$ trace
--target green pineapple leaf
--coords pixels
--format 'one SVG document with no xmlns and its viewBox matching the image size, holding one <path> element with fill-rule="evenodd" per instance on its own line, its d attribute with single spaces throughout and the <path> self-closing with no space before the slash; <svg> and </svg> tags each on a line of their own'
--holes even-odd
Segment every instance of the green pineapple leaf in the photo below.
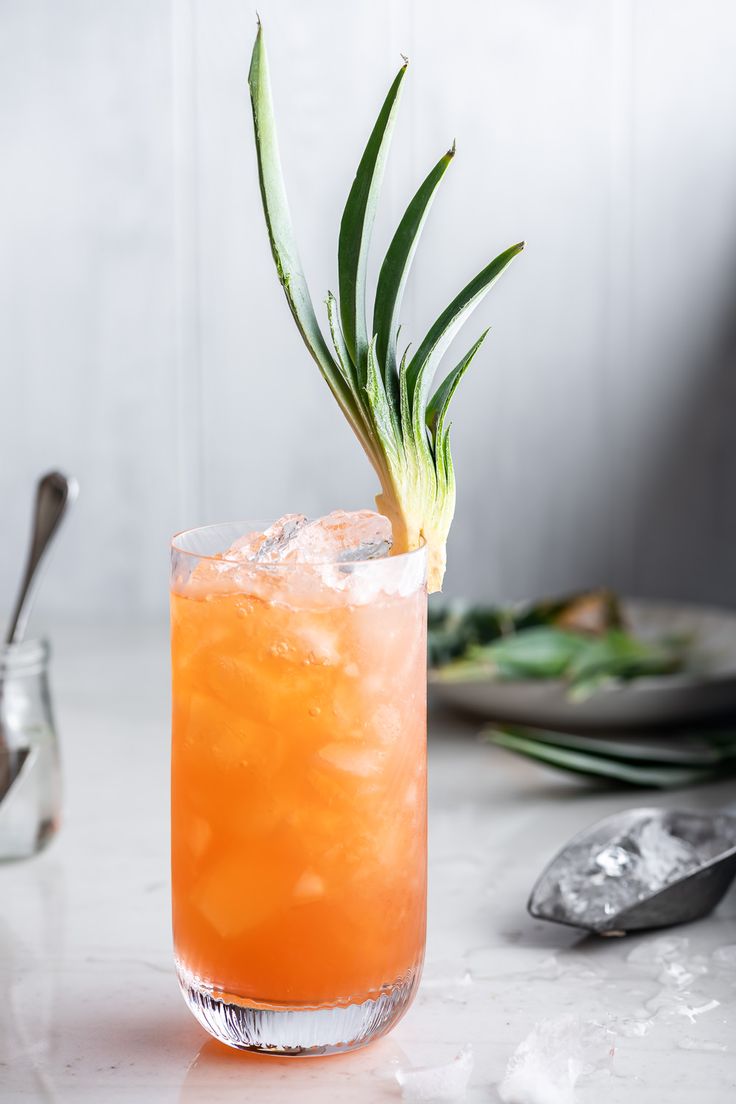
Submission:
<svg viewBox="0 0 736 1104">
<path fill-rule="evenodd" d="M 426 423 L 435 440 L 441 438 L 445 419 L 449 404 L 462 378 L 485 339 L 489 331 L 487 328 L 464 357 L 448 374 L 436 389 L 427 406 L 426 415 Z"/>
<path fill-rule="evenodd" d="M 532 731 L 527 735 L 525 730 L 496 729 L 486 732 L 486 738 L 492 743 L 549 766 L 608 782 L 648 788 L 675 788 L 705 782 L 736 770 L 736 761 L 730 762 L 727 767 L 725 762 L 693 764 L 686 761 L 682 763 L 644 762 L 617 758 L 572 746 L 566 740 L 536 739 Z"/>
<path fill-rule="evenodd" d="M 525 248 L 523 241 L 511 247 L 498 256 L 467 284 L 437 319 L 428 332 L 408 366 L 408 382 L 413 408 L 423 421 L 426 413 L 427 396 L 436 368 L 449 345 L 465 322 L 509 264 Z"/>
<path fill-rule="evenodd" d="M 340 307 L 343 332 L 346 344 L 361 381 L 365 382 L 367 367 L 367 356 L 370 339 L 366 315 L 366 276 L 369 247 L 388 150 L 393 130 L 400 91 L 407 68 L 406 62 L 399 71 L 387 95 L 362 157 L 342 216 L 338 246 L 338 267 Z"/>
<path fill-rule="evenodd" d="M 333 355 L 318 323 L 297 250 L 280 163 L 262 27 L 259 22 L 249 75 L 261 195 L 271 248 L 281 284 L 301 336 L 364 449 L 379 478 L 382 490 L 376 497 L 377 508 L 391 520 L 395 552 L 409 551 L 426 544 L 428 552 L 428 585 L 430 592 L 440 589 L 445 565 L 445 545 L 455 506 L 455 480 L 445 419 L 450 399 L 486 334 L 441 384 L 427 406 L 428 389 L 441 357 L 459 328 L 511 260 L 524 247 L 521 242 L 499 256 L 469 283 L 437 320 L 410 361 L 406 352 L 398 365 L 397 347 L 401 302 L 416 248 L 434 193 L 455 152 L 454 147 L 439 160 L 417 190 L 397 228 L 379 273 L 373 317 L 373 333 L 369 332 L 366 310 L 366 278 L 369 244 L 406 64 L 399 70 L 386 97 L 363 154 L 341 220 L 338 248 L 338 299 L 328 293 L 326 303 Z"/>
<path fill-rule="evenodd" d="M 358 403 L 331 354 L 318 323 L 296 244 L 281 166 L 275 125 L 268 67 L 262 28 L 259 22 L 249 73 L 249 85 L 251 96 L 258 162 L 259 180 L 263 206 L 274 262 L 291 311 L 302 338 L 345 415 L 367 451 L 370 447 Z"/>
<path fill-rule="evenodd" d="M 378 362 L 382 366 L 387 393 L 395 404 L 398 399 L 398 367 L 396 346 L 398 337 L 399 317 L 405 287 L 421 233 L 437 188 L 455 154 L 455 144 L 452 148 L 440 159 L 427 176 L 412 199 L 393 237 L 379 273 L 373 318 L 373 333 L 377 335 L 376 351 Z"/>
</svg>

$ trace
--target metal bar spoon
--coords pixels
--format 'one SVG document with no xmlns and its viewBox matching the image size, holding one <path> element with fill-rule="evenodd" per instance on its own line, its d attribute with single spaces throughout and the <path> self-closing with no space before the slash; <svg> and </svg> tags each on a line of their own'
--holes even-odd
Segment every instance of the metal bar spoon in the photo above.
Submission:
<svg viewBox="0 0 736 1104">
<path fill-rule="evenodd" d="M 78 495 L 78 482 L 74 479 L 53 470 L 41 477 L 36 488 L 35 505 L 30 545 L 24 572 L 16 601 L 5 638 L 5 647 L 22 642 L 40 575 L 39 568 L 65 514 Z M 2 722 L 2 678 L 0 678 L 0 803 L 6 795 L 18 777 L 29 756 L 28 749 L 11 749 L 6 738 Z"/>
</svg>

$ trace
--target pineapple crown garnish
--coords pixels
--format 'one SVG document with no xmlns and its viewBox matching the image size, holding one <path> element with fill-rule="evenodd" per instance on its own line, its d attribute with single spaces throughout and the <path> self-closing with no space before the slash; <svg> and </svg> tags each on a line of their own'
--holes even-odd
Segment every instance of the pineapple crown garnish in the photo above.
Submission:
<svg viewBox="0 0 736 1104">
<path fill-rule="evenodd" d="M 509 263 L 524 247 L 523 241 L 506 249 L 469 282 L 438 317 L 414 353 L 398 351 L 400 305 L 418 241 L 436 190 L 455 153 L 455 145 L 442 156 L 419 187 L 400 222 L 380 269 L 371 324 L 366 310 L 368 249 L 401 88 L 409 62 L 405 61 L 391 85 L 360 162 L 341 220 L 338 249 L 338 299 L 329 291 L 326 303 L 332 350 L 320 328 L 298 254 L 279 157 L 263 31 L 259 21 L 249 74 L 261 195 L 273 257 L 290 308 L 304 342 L 377 473 L 382 487 L 375 504 L 392 522 L 395 553 L 427 545 L 429 592 L 440 590 L 446 562 L 445 545 L 455 507 L 455 479 L 450 450 L 447 410 L 456 388 L 488 333 L 487 329 L 431 394 L 432 379 L 451 340 Z"/>
</svg>

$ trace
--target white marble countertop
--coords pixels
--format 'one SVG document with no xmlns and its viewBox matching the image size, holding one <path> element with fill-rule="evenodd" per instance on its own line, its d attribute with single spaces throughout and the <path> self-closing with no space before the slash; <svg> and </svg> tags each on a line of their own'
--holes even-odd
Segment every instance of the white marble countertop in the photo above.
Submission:
<svg viewBox="0 0 736 1104">
<path fill-rule="evenodd" d="M 564 1030 L 570 1016 L 602 1026 L 583 1058 L 600 1068 L 580 1079 L 574 1099 L 582 1104 L 723 1104 L 736 1098 L 736 891 L 730 894 L 711 918 L 679 930 L 618 940 L 580 939 L 573 930 L 533 921 L 524 910 L 528 890 L 546 860 L 575 831 L 608 812 L 643 802 L 706 808 L 734 799 L 734 783 L 693 790 L 684 796 L 597 792 L 478 743 L 473 726 L 436 715 L 431 723 L 429 940 L 425 980 L 413 1008 L 388 1038 L 350 1056 L 303 1060 L 254 1057 L 229 1050 L 209 1040 L 188 1012 L 178 992 L 171 960 L 168 888 L 168 674 L 165 632 L 59 633 L 53 674 L 65 765 L 66 817 L 63 831 L 48 852 L 35 860 L 0 867 L 0 1100 L 5 1104 L 33 1101 L 157 1104 L 197 1104 L 212 1101 L 386 1102 L 401 1100 L 396 1068 L 448 1061 L 468 1042 L 473 1046 L 474 1067 L 466 1100 L 494 1102 L 510 1055 L 540 1020 Z"/>
</svg>

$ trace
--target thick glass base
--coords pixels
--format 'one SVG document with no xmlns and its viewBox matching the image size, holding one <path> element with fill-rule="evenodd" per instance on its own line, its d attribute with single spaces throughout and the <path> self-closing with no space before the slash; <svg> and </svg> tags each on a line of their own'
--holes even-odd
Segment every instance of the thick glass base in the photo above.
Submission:
<svg viewBox="0 0 736 1104">
<path fill-rule="evenodd" d="M 248 1051 L 285 1056 L 316 1056 L 349 1051 L 365 1045 L 389 1031 L 410 1005 L 418 985 L 420 970 L 414 971 L 380 993 L 376 998 L 354 1004 L 316 1006 L 312 1008 L 264 1005 L 213 989 L 178 964 L 177 975 L 184 998 L 196 1018 L 213 1037 L 232 1047 Z"/>
</svg>

